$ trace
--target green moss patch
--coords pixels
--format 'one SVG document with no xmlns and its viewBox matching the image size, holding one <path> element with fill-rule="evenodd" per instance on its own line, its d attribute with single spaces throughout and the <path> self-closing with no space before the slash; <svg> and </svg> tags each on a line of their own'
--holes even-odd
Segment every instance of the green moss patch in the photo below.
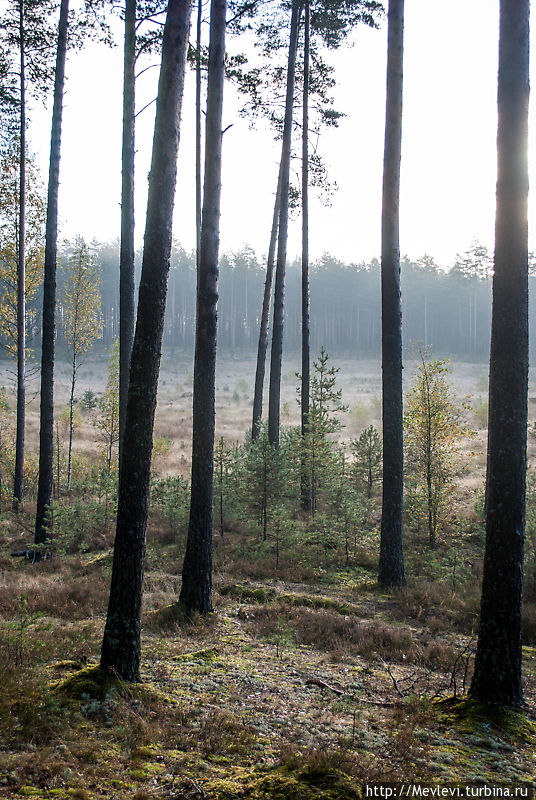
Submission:
<svg viewBox="0 0 536 800">
<path fill-rule="evenodd" d="M 219 587 L 219 594 L 225 597 L 232 597 L 237 599 L 241 602 L 247 602 L 260 604 L 264 604 L 273 600 L 276 598 L 276 591 L 271 588 L 254 587 L 237 584 L 228 584 Z"/>
<path fill-rule="evenodd" d="M 80 700 L 89 697 L 93 699 L 104 699 L 111 689 L 117 687 L 119 681 L 111 674 L 103 670 L 95 664 L 94 666 L 89 666 L 77 671 L 52 686 L 53 690 L 56 694 Z"/>
<path fill-rule="evenodd" d="M 483 734 L 486 741 L 490 734 L 497 735 L 509 742 L 518 742 L 529 743 L 533 742 L 536 736 L 536 723 L 523 712 L 483 703 L 470 699 L 465 699 L 458 701 L 450 698 L 437 702 L 436 707 L 446 711 L 464 732 L 474 736 Z"/>
<path fill-rule="evenodd" d="M 178 655 L 173 657 L 173 661 L 178 661 L 185 662 L 201 660 L 204 661 L 213 661 L 219 656 L 219 650 L 213 646 L 212 648 L 206 648 Z"/>
<path fill-rule="evenodd" d="M 280 602 L 293 606 L 300 606 L 315 609 L 325 609 L 334 611 L 339 614 L 344 615 L 353 615 L 357 614 L 357 608 L 336 599 L 322 596 L 317 597 L 313 596 L 293 594 L 284 594 L 277 597 Z"/>
</svg>

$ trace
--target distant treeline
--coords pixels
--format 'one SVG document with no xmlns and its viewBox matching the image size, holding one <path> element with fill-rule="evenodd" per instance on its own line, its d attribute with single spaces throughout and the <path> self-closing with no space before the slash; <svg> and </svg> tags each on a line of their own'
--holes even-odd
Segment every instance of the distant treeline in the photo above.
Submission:
<svg viewBox="0 0 536 800">
<path fill-rule="evenodd" d="M 490 257 L 480 246 L 467 253 L 449 270 L 441 269 L 428 256 L 416 262 L 402 259 L 403 330 L 405 347 L 425 343 L 435 355 L 449 355 L 468 360 L 487 360 L 489 356 L 491 301 Z M 323 345 L 331 355 L 379 358 L 381 349 L 380 290 L 380 265 L 375 258 L 369 263 L 345 264 L 327 254 L 311 265 L 311 343 L 313 354 Z M 219 349 L 222 354 L 235 357 L 250 356 L 256 352 L 265 273 L 265 266 L 249 248 L 223 255 L 220 262 Z M 164 347 L 187 353 L 193 350 L 195 327 L 195 256 L 176 245 L 172 252 L 164 341 Z M 101 346 L 109 347 L 118 335 L 119 316 L 118 277 L 119 254 L 117 244 L 95 244 L 96 254 L 101 267 L 102 317 Z M 300 264 L 295 262 L 289 265 L 286 283 L 285 310 L 285 351 L 300 351 Z M 62 285 L 64 281 L 64 258 L 60 257 L 58 280 L 58 345 L 62 346 Z M 40 314 L 35 312 L 32 334 L 34 344 L 40 340 Z M 536 347 L 536 324 L 531 326 L 531 348 Z M 530 296 L 535 297 L 536 277 L 530 276 Z M 32 304 L 37 312 L 41 301 L 39 295 Z M 531 319 L 535 315 L 531 304 Z"/>
</svg>

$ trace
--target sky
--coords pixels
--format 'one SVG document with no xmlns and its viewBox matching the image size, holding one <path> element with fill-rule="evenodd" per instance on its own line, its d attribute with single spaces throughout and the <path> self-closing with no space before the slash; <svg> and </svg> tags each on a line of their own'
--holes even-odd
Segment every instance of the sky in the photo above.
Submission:
<svg viewBox="0 0 536 800">
<path fill-rule="evenodd" d="M 400 242 L 402 254 L 414 258 L 427 254 L 446 267 L 476 239 L 493 248 L 496 166 L 496 103 L 499 0 L 406 0 Z M 367 261 L 380 255 L 381 188 L 385 109 L 386 19 L 377 30 L 357 29 L 348 45 L 327 55 L 335 71 L 334 107 L 346 114 L 337 128 L 324 133 L 319 146 L 337 189 L 327 209 L 313 192 L 311 199 L 310 250 L 313 259 L 327 252 L 345 262 Z M 60 205 L 61 233 L 66 239 L 81 233 L 86 239 L 112 240 L 119 236 L 120 212 L 122 46 L 112 50 L 98 44 L 69 56 L 62 145 Z M 261 256 L 268 248 L 280 145 L 265 125 L 254 129 L 237 112 L 238 102 L 232 87 L 225 87 L 224 134 L 222 190 L 221 249 L 227 252 L 249 245 Z M 187 249 L 193 248 L 195 237 L 194 179 L 194 87 L 191 73 L 184 94 L 173 237 Z M 155 108 L 154 103 L 137 118 L 136 150 L 136 242 L 142 245 Z M 33 107 L 30 116 L 30 141 L 46 184 L 50 135 L 50 107 Z M 156 95 L 157 67 L 139 77 L 136 108 L 140 109 Z M 297 216 L 290 225 L 289 257 L 299 254 L 301 222 Z M 531 198 L 529 216 L 529 247 L 536 250 L 536 204 Z M 536 185 L 536 154 L 530 150 L 530 185 Z M 229 45 L 235 53 L 240 49 L 239 39 Z M 532 129 L 536 123 L 531 105 Z"/>
</svg>

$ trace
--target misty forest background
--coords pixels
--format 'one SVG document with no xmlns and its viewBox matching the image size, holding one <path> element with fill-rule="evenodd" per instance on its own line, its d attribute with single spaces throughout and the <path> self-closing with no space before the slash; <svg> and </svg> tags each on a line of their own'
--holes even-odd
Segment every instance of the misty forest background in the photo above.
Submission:
<svg viewBox="0 0 536 800">
<path fill-rule="evenodd" d="M 440 265 L 427 254 L 414 261 L 405 256 L 401 260 L 401 274 L 404 347 L 409 358 L 414 358 L 419 345 L 426 347 L 434 357 L 485 363 L 489 357 L 491 323 L 492 257 L 483 245 L 475 243 L 450 266 Z M 376 258 L 369 263 L 346 264 L 326 254 L 311 264 L 311 349 L 316 354 L 323 345 L 330 355 L 348 358 L 378 358 L 381 352 L 380 265 Z M 250 247 L 237 252 L 223 253 L 220 262 L 218 318 L 218 350 L 224 357 L 243 358 L 256 356 L 266 265 Z M 184 354 L 193 353 L 195 337 L 195 302 L 196 280 L 195 255 L 175 243 L 171 255 L 163 346 Z M 109 349 L 119 335 L 119 244 L 94 242 L 90 244 L 100 273 L 102 325 L 94 347 Z M 285 311 L 285 353 L 297 353 L 301 346 L 301 262 L 296 258 L 288 264 Z M 60 249 L 58 260 L 58 322 L 57 335 L 60 357 L 66 353 L 62 324 L 63 312 L 62 300 L 67 256 Z M 31 348 L 39 347 L 42 294 L 41 288 L 29 303 L 29 339 Z M 531 322 L 536 322 L 536 267 L 531 267 L 529 287 Z M 536 353 L 536 323 L 529 327 L 531 353 Z M 139 280 L 140 259 L 139 253 L 136 260 L 136 284 Z"/>
</svg>

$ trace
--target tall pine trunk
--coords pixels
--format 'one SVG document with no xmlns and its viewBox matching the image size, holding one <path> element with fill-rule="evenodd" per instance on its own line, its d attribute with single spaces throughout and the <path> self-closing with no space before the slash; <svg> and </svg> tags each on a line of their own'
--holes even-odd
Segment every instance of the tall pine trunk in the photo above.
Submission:
<svg viewBox="0 0 536 800">
<path fill-rule="evenodd" d="M 25 227 L 26 205 L 26 117 L 25 94 L 25 41 L 24 18 L 24 0 L 19 0 L 19 35 L 20 57 L 20 152 L 19 175 L 19 219 L 17 263 L 17 401 L 16 424 L 16 441 L 13 496 L 13 508 L 16 511 L 21 509 L 23 497 L 24 461 L 25 431 L 25 345 L 26 323 L 25 292 Z"/>
<path fill-rule="evenodd" d="M 388 15 L 388 47 L 386 115 L 383 183 L 381 280 L 382 320 L 383 476 L 383 484 L 379 576 L 379 582 L 386 586 L 401 585 L 404 581 L 404 572 L 402 532 L 403 494 L 403 411 L 402 388 L 402 321 L 400 283 L 399 220 L 400 173 L 402 116 L 404 0 L 390 0 Z"/>
<path fill-rule="evenodd" d="M 196 80 L 195 107 L 196 129 L 195 133 L 196 137 L 196 153 L 195 174 L 196 196 L 196 266 L 199 266 L 201 228 L 202 210 L 201 160 L 201 148 L 202 128 L 201 119 L 202 115 L 201 102 L 201 55 L 202 33 L 202 18 L 203 0 L 198 0 L 197 7 L 196 36 Z"/>
<path fill-rule="evenodd" d="M 304 40 L 302 122 L 302 259 L 301 270 L 302 346 L 301 382 L 301 431 L 302 439 L 305 445 L 309 429 L 310 383 L 310 328 L 309 305 L 309 204 L 308 199 L 309 177 L 309 151 L 308 142 L 309 120 L 309 73 L 310 51 L 310 7 L 309 0 L 305 0 L 304 31 Z M 303 457 L 301 472 L 301 505 L 304 510 L 311 510 L 311 489 L 305 456 Z"/>
<path fill-rule="evenodd" d="M 221 184 L 222 127 L 226 15 L 226 0 L 212 0 L 210 31 L 205 146 L 205 165 L 202 220 L 197 285 L 196 341 L 194 367 L 191 493 L 189 525 L 180 596 L 180 602 L 190 611 L 206 613 L 212 610 L 212 535 L 216 360 L 219 232 Z"/>
<path fill-rule="evenodd" d="M 164 33 L 153 146 L 142 270 L 139 293 L 137 320 L 132 352 L 123 455 L 120 472 L 117 521 L 110 595 L 101 653 L 101 666 L 118 674 L 124 680 L 139 680 L 141 606 L 153 430 L 172 237 L 172 222 L 175 192 L 180 113 L 183 91 L 191 5 L 191 0 L 169 0 Z"/>
<path fill-rule="evenodd" d="M 252 422 L 252 441 L 257 440 L 260 432 L 262 413 L 266 355 L 268 344 L 270 308 L 272 291 L 273 272 L 277 240 L 281 193 L 280 189 L 281 179 L 281 169 L 278 176 L 278 181 L 275 199 L 269 246 L 267 258 L 266 271 L 259 335 L 255 379 Z"/>
<path fill-rule="evenodd" d="M 299 22 L 302 6 L 300 0 L 293 0 L 292 8 L 288 62 L 284 125 L 283 130 L 280 181 L 280 189 L 281 193 L 278 229 L 278 244 L 274 296 L 273 327 L 270 372 L 268 431 L 269 440 L 272 445 L 279 446 L 280 414 L 280 395 L 284 318 L 284 289 L 286 266 L 289 206 L 289 182 L 296 62 Z"/>
<path fill-rule="evenodd" d="M 479 633 L 474 674 L 469 694 L 477 700 L 508 706 L 520 706 L 523 702 L 521 675 L 521 627 L 525 506 L 528 365 L 528 258 L 527 247 L 529 48 L 529 0 L 501 0 L 498 89 L 498 169 L 496 202 L 495 267 L 493 280 L 492 328 L 490 362 L 486 524 L 486 538 Z"/>
<path fill-rule="evenodd" d="M 125 0 L 124 68 L 123 99 L 122 160 L 120 269 L 120 346 L 119 360 L 120 364 L 119 381 L 119 464 L 122 459 L 131 354 L 134 335 L 135 304 L 134 253 L 134 188 L 135 158 L 135 73 L 136 51 L 136 0 Z"/>
<path fill-rule="evenodd" d="M 69 0 L 61 0 L 54 88 L 47 204 L 43 298 L 41 377 L 40 428 L 39 471 L 37 505 L 35 527 L 35 543 L 40 543 L 46 540 L 48 532 L 47 525 L 47 510 L 51 503 L 53 487 L 54 392 L 56 279 L 58 218 L 59 175 L 61 151 L 61 137 L 68 25 L 68 12 Z"/>
</svg>

